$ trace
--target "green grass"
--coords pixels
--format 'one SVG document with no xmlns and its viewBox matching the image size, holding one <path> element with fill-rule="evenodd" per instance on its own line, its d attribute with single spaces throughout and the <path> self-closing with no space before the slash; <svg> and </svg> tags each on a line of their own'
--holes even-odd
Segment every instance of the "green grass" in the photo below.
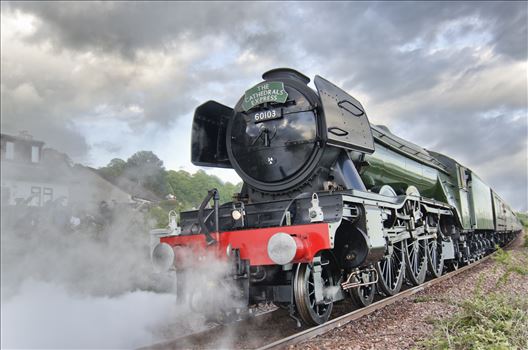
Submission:
<svg viewBox="0 0 528 350">
<path fill-rule="evenodd" d="M 419 295 L 415 297 L 413 301 L 415 303 L 419 303 L 435 301 L 436 300 L 435 297 L 431 296 L 423 295 Z"/>
<path fill-rule="evenodd" d="M 497 285 L 501 285 L 508 282 L 508 280 L 512 273 L 518 274 L 523 276 L 528 275 L 528 267 L 521 261 L 520 261 L 513 256 L 509 252 L 502 249 L 499 247 L 497 251 L 492 258 L 500 266 L 504 267 L 505 271 L 503 275 L 497 280 Z"/>
<path fill-rule="evenodd" d="M 424 341 L 419 345 L 427 349 L 486 349 L 528 349 L 528 297 L 510 297 L 500 294 L 493 293 L 485 295 L 479 293 L 460 304 L 461 310 L 450 318 L 443 320 L 435 320 L 433 338 Z"/>
<path fill-rule="evenodd" d="M 434 330 L 432 338 L 421 342 L 419 347 L 429 349 L 453 349 L 457 350 L 474 349 L 490 350 L 515 349 L 528 349 L 528 296 L 510 296 L 499 293 L 485 293 L 482 287 L 485 282 L 485 275 L 480 275 L 473 296 L 458 304 L 460 310 L 451 317 L 441 320 L 437 318 L 428 320 L 428 323 L 433 324 Z M 499 248 L 493 258 L 497 267 L 503 267 L 505 272 L 497 282 L 497 287 L 508 282 L 509 277 L 513 274 L 528 275 L 528 268 L 524 262 L 509 252 Z M 431 297 L 423 297 L 414 302 L 426 302 L 435 299 Z"/>
<path fill-rule="evenodd" d="M 521 222 L 525 228 L 525 229 L 528 228 L 528 213 L 517 212 L 515 214 Z"/>
<path fill-rule="evenodd" d="M 451 301 L 447 298 L 437 296 L 419 295 L 413 299 L 414 304 L 415 303 L 435 302 L 449 302 Z"/>
</svg>

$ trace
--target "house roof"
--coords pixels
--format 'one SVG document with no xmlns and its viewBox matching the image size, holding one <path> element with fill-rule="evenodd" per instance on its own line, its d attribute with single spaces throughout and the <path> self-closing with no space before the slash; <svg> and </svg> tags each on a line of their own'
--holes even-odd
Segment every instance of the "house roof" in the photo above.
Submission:
<svg viewBox="0 0 528 350">
<path fill-rule="evenodd" d="M 27 143 L 38 146 L 42 146 L 46 143 L 44 142 L 39 140 L 35 140 L 32 136 L 28 134 L 24 134 L 24 133 L 17 136 L 1 133 L 0 138 L 3 139 L 10 141 L 19 141 Z"/>
</svg>

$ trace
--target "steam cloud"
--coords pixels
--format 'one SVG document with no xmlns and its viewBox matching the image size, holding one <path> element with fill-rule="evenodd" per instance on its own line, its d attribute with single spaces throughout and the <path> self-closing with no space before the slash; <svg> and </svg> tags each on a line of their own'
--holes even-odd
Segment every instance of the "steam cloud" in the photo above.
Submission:
<svg viewBox="0 0 528 350">
<path fill-rule="evenodd" d="M 232 291 L 222 287 L 222 278 L 228 271 L 226 264 L 215 261 L 209 256 L 201 257 L 201 264 L 182 276 L 178 282 L 188 287 L 181 301 L 176 298 L 173 275 L 154 275 L 150 261 L 149 223 L 143 220 L 143 213 L 127 205 L 117 205 L 106 218 L 83 219 L 81 223 L 69 219 L 79 214 L 67 206 L 49 205 L 42 208 L 19 206 L 2 206 L 1 265 L 1 288 L 2 310 L 1 314 L 2 348 L 135 348 L 152 344 L 186 333 L 203 329 L 221 306 L 232 305 Z M 197 261 L 191 251 L 184 256 L 184 261 Z M 195 308 L 188 306 L 192 295 Z M 198 314 L 196 308 L 206 312 Z"/>
</svg>

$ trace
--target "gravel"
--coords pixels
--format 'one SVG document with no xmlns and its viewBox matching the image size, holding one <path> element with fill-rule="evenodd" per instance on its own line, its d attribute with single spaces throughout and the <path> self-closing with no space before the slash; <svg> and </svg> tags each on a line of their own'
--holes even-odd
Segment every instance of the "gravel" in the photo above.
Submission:
<svg viewBox="0 0 528 350">
<path fill-rule="evenodd" d="M 484 293 L 495 291 L 502 291 L 509 294 L 528 295 L 528 276 L 510 275 L 508 283 L 497 287 L 497 281 L 504 275 L 505 269 L 498 263 L 490 259 L 479 265 L 439 284 L 428 288 L 420 292 L 357 320 L 303 343 L 288 347 L 288 349 L 406 349 L 417 347 L 420 341 L 430 336 L 433 330 L 430 320 L 448 317 L 459 310 L 456 303 L 473 295 L 478 287 Z M 300 331 L 307 328 L 297 328 L 294 321 L 288 317 L 287 311 L 279 309 L 268 314 L 228 326 L 216 328 L 209 332 L 184 342 L 180 340 L 170 341 L 160 346 L 153 346 L 152 349 L 250 349 L 259 347 Z M 522 248 L 520 238 L 510 252 L 519 263 L 528 266 L 528 248 Z M 354 310 L 349 301 L 334 304 L 333 318 Z"/>
<path fill-rule="evenodd" d="M 477 287 L 484 293 L 497 292 L 526 297 L 528 293 L 528 276 L 523 276 L 513 273 L 509 277 L 506 283 L 498 284 L 499 279 L 504 275 L 506 268 L 492 259 L 488 260 L 468 271 L 460 274 L 438 285 L 433 286 L 416 294 L 341 327 L 303 343 L 288 348 L 291 349 L 351 349 L 355 350 L 372 349 L 390 350 L 395 349 L 407 349 L 419 346 L 420 341 L 427 338 L 432 334 L 433 328 L 431 320 L 447 317 L 458 311 L 457 302 L 475 295 Z M 528 248 L 522 247 L 522 239 L 518 239 L 514 245 L 509 250 L 515 260 L 521 265 L 528 266 Z"/>
</svg>

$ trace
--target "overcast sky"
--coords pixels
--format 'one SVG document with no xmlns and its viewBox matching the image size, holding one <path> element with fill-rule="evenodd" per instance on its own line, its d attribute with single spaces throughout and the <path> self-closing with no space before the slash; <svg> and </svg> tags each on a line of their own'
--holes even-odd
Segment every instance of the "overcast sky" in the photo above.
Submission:
<svg viewBox="0 0 528 350">
<path fill-rule="evenodd" d="M 269 69 L 284 66 L 297 69 L 311 77 L 318 74 L 341 86 L 362 102 L 372 123 L 385 124 L 398 135 L 425 147 L 451 156 L 474 170 L 517 210 L 527 210 L 527 150 L 528 146 L 527 67 L 527 2 L 494 3 L 425 2 L 287 3 L 272 2 L 240 3 L 221 2 L 207 3 L 105 3 L 24 3 L 2 2 L 1 9 L 1 132 L 14 133 L 25 129 L 48 145 L 69 154 L 75 161 L 94 166 L 104 165 L 114 157 L 127 158 L 137 150 L 152 150 L 164 161 L 167 168 L 197 170 L 190 163 L 190 133 L 193 109 L 210 98 L 230 106 Z M 237 181 L 233 171 L 212 171 L 225 179 Z"/>
</svg>

